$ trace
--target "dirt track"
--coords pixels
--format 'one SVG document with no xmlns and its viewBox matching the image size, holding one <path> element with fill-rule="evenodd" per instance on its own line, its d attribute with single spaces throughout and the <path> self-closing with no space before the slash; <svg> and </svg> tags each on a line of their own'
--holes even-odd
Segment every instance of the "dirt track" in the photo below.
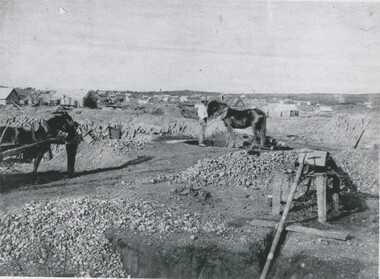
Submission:
<svg viewBox="0 0 380 279">
<path fill-rule="evenodd" d="M 271 219 L 270 208 L 266 205 L 267 195 L 271 193 L 270 185 L 255 187 L 241 187 L 230 184 L 213 184 L 203 187 L 211 196 L 187 194 L 180 195 L 182 185 L 166 179 L 151 180 L 164 176 L 170 176 L 196 165 L 199 160 L 217 158 L 238 150 L 219 147 L 200 147 L 184 143 L 170 144 L 163 142 L 152 142 L 140 150 L 132 150 L 122 153 L 112 140 L 91 145 L 81 144 L 77 160 L 77 174 L 69 178 L 63 171 L 66 165 L 64 152 L 58 152 L 52 161 L 42 163 L 38 174 L 34 177 L 27 173 L 31 168 L 30 164 L 14 165 L 21 173 L 10 172 L 1 176 L 1 210 L 8 214 L 16 214 L 28 203 L 41 200 L 62 201 L 69 206 L 71 199 L 125 200 L 128 208 L 133 204 L 147 201 L 152 203 L 153 211 L 157 216 L 157 224 L 149 224 L 149 218 L 132 215 L 131 220 L 120 219 L 121 224 L 102 223 L 99 227 L 97 238 L 104 239 L 103 231 L 108 228 L 112 229 L 109 238 L 123 257 L 114 259 L 113 269 L 119 268 L 123 262 L 125 272 L 111 273 L 100 271 L 96 273 L 83 262 L 75 263 L 73 272 L 83 277 L 89 268 L 90 275 L 112 277 L 130 274 L 142 277 L 160 276 L 173 277 L 218 277 L 254 277 L 259 274 L 272 233 L 272 229 L 253 227 L 246 222 L 252 219 Z M 330 225 L 322 226 L 316 222 L 315 204 L 310 200 L 310 206 L 294 212 L 290 217 L 294 220 L 306 220 L 303 225 L 328 229 L 347 230 L 354 237 L 348 242 L 344 242 L 288 233 L 281 252 L 271 273 L 272 278 L 376 278 L 378 264 L 378 206 L 377 189 L 371 194 L 375 181 L 367 181 L 368 176 L 377 179 L 378 157 L 367 157 L 369 164 L 376 164 L 368 169 L 355 167 L 350 160 L 361 161 L 361 154 L 371 154 L 378 149 L 365 149 L 356 151 L 340 150 L 333 146 L 327 145 L 334 158 L 343 165 L 353 181 L 342 193 L 342 210 L 347 211 L 331 219 Z M 29 266 L 20 270 L 12 269 L 9 265 L 12 260 L 5 252 L 0 263 L 4 275 L 34 275 L 47 276 L 62 273 L 58 265 L 51 265 L 53 270 L 47 271 L 42 268 L 47 263 L 39 263 L 38 259 Z M 169 229 L 159 227 L 162 210 L 169 210 L 173 216 L 165 223 Z M 293 140 L 293 147 L 307 145 L 308 141 Z M 135 228 L 132 223 L 138 218 L 142 218 Z M 312 137 L 306 134 L 307 140 L 313 142 Z M 116 253 L 109 247 L 108 254 Z M 189 257 L 195 259 L 193 263 L 188 262 Z M 115 212 L 115 220 L 121 217 Z M 166 254 L 161 253 L 166 246 Z M 13 261 L 22 261 L 22 257 Z"/>
</svg>

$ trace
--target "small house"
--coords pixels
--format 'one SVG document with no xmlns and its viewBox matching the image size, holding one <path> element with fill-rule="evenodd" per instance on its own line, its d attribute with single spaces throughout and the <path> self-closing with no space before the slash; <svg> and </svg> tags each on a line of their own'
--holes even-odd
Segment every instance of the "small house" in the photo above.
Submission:
<svg viewBox="0 0 380 279">
<path fill-rule="evenodd" d="M 14 88 L 2 88 L 4 87 L 0 88 L 0 105 L 7 105 L 13 103 L 19 105 L 20 101 L 20 98 Z"/>
<path fill-rule="evenodd" d="M 317 112 L 333 112 L 333 109 L 331 107 L 327 106 L 320 106 L 319 108 L 318 106 Z"/>
<path fill-rule="evenodd" d="M 298 117 L 299 115 L 299 111 L 296 105 L 292 104 L 277 104 L 274 108 L 274 115 L 278 117 Z"/>
<path fill-rule="evenodd" d="M 186 102 L 188 101 L 188 97 L 186 96 L 181 96 L 179 99 L 179 100 L 181 103 Z"/>
<path fill-rule="evenodd" d="M 15 90 L 20 99 L 19 104 L 22 105 L 29 106 L 27 105 L 32 105 L 34 99 L 31 93 L 32 93 L 31 90 L 25 89 L 16 88 L 13 90 Z"/>
<path fill-rule="evenodd" d="M 150 102 L 151 98 L 152 97 L 148 97 L 146 96 L 141 99 L 138 99 L 137 102 L 139 104 L 148 104 Z"/>
<path fill-rule="evenodd" d="M 83 107 L 83 100 L 85 96 L 86 96 L 88 92 L 83 90 L 57 90 L 57 91 L 52 97 L 52 99 L 60 99 L 60 104 L 63 105 L 77 107 Z"/>
<path fill-rule="evenodd" d="M 170 95 L 163 95 L 162 100 L 162 101 L 167 102 L 170 100 Z"/>
</svg>

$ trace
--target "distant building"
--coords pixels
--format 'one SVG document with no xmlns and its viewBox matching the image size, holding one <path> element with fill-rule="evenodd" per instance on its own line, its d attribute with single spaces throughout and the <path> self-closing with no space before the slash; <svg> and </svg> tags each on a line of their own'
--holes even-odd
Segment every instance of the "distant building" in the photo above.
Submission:
<svg viewBox="0 0 380 279">
<path fill-rule="evenodd" d="M 276 106 L 275 111 L 279 117 L 298 117 L 299 115 L 299 111 L 296 105 L 292 104 L 281 104 L 283 105 L 278 105 Z"/>
<path fill-rule="evenodd" d="M 28 89 L 24 89 L 16 88 L 13 90 L 15 90 L 20 99 L 19 104 L 22 105 L 27 105 L 25 106 L 32 105 L 33 103 L 33 101 L 34 99 L 32 95 L 32 91 Z"/>
<path fill-rule="evenodd" d="M 327 106 L 320 106 L 317 108 L 317 112 L 333 112 L 333 109 L 331 107 Z"/>
<path fill-rule="evenodd" d="M 60 103 L 60 99 L 59 98 L 55 98 L 55 99 L 51 96 L 55 94 L 55 90 L 54 92 L 38 92 L 40 93 L 36 94 L 36 98 L 35 103 L 39 105 L 50 105 L 55 106 L 59 104 Z"/>
<path fill-rule="evenodd" d="M 307 100 L 306 105 L 310 106 L 312 104 L 310 103 L 312 102 L 308 101 Z"/>
<path fill-rule="evenodd" d="M 367 102 L 364 103 L 367 108 L 372 109 L 374 108 L 374 103 L 371 101 Z"/>
<path fill-rule="evenodd" d="M 71 106 L 78 107 L 83 107 L 83 100 L 85 96 L 89 93 L 83 90 L 57 90 L 57 91 L 52 97 L 52 99 L 59 99 L 61 105 Z"/>
<path fill-rule="evenodd" d="M 149 97 L 145 96 L 145 98 L 139 99 L 137 101 L 138 104 L 148 104 L 150 102 L 151 98 L 152 97 Z"/>
<path fill-rule="evenodd" d="M 188 97 L 186 96 L 180 96 L 179 100 L 182 104 L 182 102 L 187 102 L 188 101 Z"/>
<path fill-rule="evenodd" d="M 162 101 L 168 102 L 170 99 L 170 95 L 163 95 L 162 97 Z"/>
<path fill-rule="evenodd" d="M 7 105 L 13 103 L 17 104 L 18 106 L 20 103 L 20 98 L 14 88 L 0 88 L 0 105 Z"/>
<path fill-rule="evenodd" d="M 264 111 L 266 112 L 267 116 L 274 117 L 298 117 L 299 115 L 299 111 L 296 105 L 292 104 L 269 104 L 265 109 Z"/>
</svg>

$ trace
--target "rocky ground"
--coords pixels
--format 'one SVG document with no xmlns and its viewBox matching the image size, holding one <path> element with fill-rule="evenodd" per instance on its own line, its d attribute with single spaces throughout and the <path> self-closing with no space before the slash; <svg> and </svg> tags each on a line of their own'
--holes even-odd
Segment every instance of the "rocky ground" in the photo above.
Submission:
<svg viewBox="0 0 380 279">
<path fill-rule="evenodd" d="M 136 118 L 134 136 L 115 140 L 98 141 L 91 144 L 81 143 L 77 156 L 76 175 L 70 178 L 65 172 L 65 152 L 62 146 L 53 147 L 54 159 L 42 162 L 37 175 L 30 175 L 32 163 L 12 161 L 0 163 L 0 210 L 0 276 L 56 276 L 64 274 L 69 276 L 116 277 L 151 277 L 155 275 L 186 278 L 203 276 L 209 278 L 240 278 L 258 276 L 271 240 L 272 229 L 251 226 L 248 221 L 254 219 L 278 220 L 279 216 L 272 216 L 267 199 L 278 179 L 285 176 L 280 170 L 288 169 L 296 156 L 296 150 L 262 152 L 260 156 L 236 149 L 213 146 L 203 148 L 181 142 L 168 144 L 165 140 L 195 136 L 197 125 L 190 112 L 166 108 L 129 110 L 125 117 L 122 110 L 102 113 L 85 110 L 76 111 L 73 117 L 84 123 L 93 116 L 91 125 L 120 122 Z M 273 119 L 268 121 L 269 133 L 297 148 L 323 146 L 329 151 L 344 175 L 341 199 L 341 214 L 333 215 L 329 212 L 329 224 L 321 227 L 315 220 L 317 211 L 315 189 L 303 200 L 294 203 L 289 219 L 311 227 L 349 231 L 353 238 L 345 242 L 289 233 L 270 275 L 273 278 L 376 278 L 378 267 L 378 147 L 374 145 L 373 136 L 377 128 L 373 119 L 346 123 L 335 116 L 331 118 L 311 119 L 315 126 L 302 129 L 308 118 L 282 120 L 277 123 Z M 362 128 L 367 128 L 368 136 L 357 149 L 352 149 L 351 143 L 356 141 L 353 135 Z M 324 126 L 336 131 L 334 137 L 342 133 L 337 145 L 332 143 L 327 132 L 315 133 Z M 219 122 L 211 122 L 208 136 L 225 131 Z M 31 110 L 21 117 L 34 117 Z M 327 142 L 320 140 L 321 134 Z"/>
</svg>

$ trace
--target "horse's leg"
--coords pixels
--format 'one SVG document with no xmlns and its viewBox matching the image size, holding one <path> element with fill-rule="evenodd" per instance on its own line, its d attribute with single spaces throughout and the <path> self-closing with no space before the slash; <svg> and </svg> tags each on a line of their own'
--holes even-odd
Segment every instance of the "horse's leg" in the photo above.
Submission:
<svg viewBox="0 0 380 279">
<path fill-rule="evenodd" d="M 253 135 L 252 143 L 251 148 L 252 149 L 253 149 L 258 146 L 257 137 L 258 137 L 258 133 L 256 127 L 256 123 L 254 122 L 252 122 Z"/>
<path fill-rule="evenodd" d="M 260 147 L 264 147 L 264 146 L 266 142 L 266 120 L 265 117 L 261 126 L 260 133 Z"/>
<path fill-rule="evenodd" d="M 73 174 L 75 169 L 75 163 L 77 150 L 78 144 L 74 143 L 75 144 L 68 144 L 66 145 L 67 159 L 67 169 L 68 173 Z"/>
<path fill-rule="evenodd" d="M 228 135 L 227 143 L 226 146 L 229 147 L 233 147 L 234 139 L 233 129 L 231 125 L 225 120 L 223 121 L 227 129 Z"/>
<path fill-rule="evenodd" d="M 53 154 L 51 148 L 51 146 L 49 146 L 48 152 L 49 152 L 48 156 L 50 157 L 48 157 L 50 161 L 51 160 L 53 159 Z"/>
<path fill-rule="evenodd" d="M 50 146 L 50 145 L 46 146 L 41 146 L 36 157 L 35 158 L 34 164 L 33 173 L 36 173 L 40 163 L 44 155 L 48 150 Z"/>
</svg>

